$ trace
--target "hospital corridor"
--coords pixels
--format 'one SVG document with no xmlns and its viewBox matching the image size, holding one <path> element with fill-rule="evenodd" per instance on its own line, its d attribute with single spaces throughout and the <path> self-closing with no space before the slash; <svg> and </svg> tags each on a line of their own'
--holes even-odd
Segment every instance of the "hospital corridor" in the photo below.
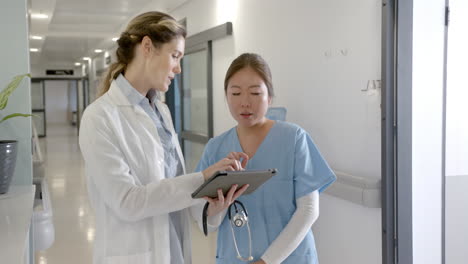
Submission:
<svg viewBox="0 0 468 264">
<path fill-rule="evenodd" d="M 468 137 L 466 68 L 468 40 L 468 1 L 462 0 L 66 0 L 0 0 L 0 226 L 0 264 L 426 264 L 468 264 Z"/>
<path fill-rule="evenodd" d="M 53 215 L 52 220 L 55 231 L 55 240 L 52 246 L 48 250 L 40 251 L 35 255 L 35 263 L 68 263 L 72 264 L 79 263 L 91 263 L 92 257 L 92 244 L 94 240 L 95 230 L 95 223 L 93 211 L 90 206 L 87 193 L 83 161 L 79 149 L 77 139 L 77 132 L 76 128 L 66 123 L 56 123 L 48 126 L 48 136 L 39 139 L 44 161 L 44 174 L 47 175 L 48 186 L 50 195 L 50 201 L 53 206 Z"/>
</svg>

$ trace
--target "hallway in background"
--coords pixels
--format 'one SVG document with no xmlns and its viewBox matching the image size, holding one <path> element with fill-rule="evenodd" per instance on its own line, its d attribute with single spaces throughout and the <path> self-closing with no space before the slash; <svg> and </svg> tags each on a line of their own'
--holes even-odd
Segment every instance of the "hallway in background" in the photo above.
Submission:
<svg viewBox="0 0 468 264">
<path fill-rule="evenodd" d="M 52 246 L 48 250 L 36 252 L 36 264 L 75 264 L 92 263 L 92 249 L 95 232 L 94 215 L 88 200 L 84 170 L 84 163 L 82 159 L 78 144 L 78 135 L 76 127 L 65 123 L 48 123 L 48 136 L 40 139 L 44 159 L 45 175 L 48 183 L 53 211 L 53 221 L 55 229 L 55 240 Z"/>
</svg>

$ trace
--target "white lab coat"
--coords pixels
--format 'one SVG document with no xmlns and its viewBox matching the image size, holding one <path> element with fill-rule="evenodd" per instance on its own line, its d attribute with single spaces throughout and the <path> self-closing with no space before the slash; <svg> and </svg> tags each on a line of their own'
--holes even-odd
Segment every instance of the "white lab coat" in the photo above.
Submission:
<svg viewBox="0 0 468 264">
<path fill-rule="evenodd" d="M 204 201 L 192 199 L 191 194 L 204 180 L 201 173 L 189 174 L 165 180 L 164 171 L 164 153 L 156 127 L 153 121 L 139 105 L 131 105 L 114 80 L 109 91 L 94 102 L 86 109 L 81 122 L 79 142 L 84 159 L 90 200 L 95 212 L 96 228 L 94 251 L 94 264 L 170 264 L 169 213 L 182 209 L 183 229 L 183 251 L 186 264 L 191 263 L 191 247 L 189 207 Z M 158 102 L 157 106 L 174 136 L 175 134 L 167 105 Z M 173 136 L 180 159 L 184 163 L 177 137 Z"/>
</svg>

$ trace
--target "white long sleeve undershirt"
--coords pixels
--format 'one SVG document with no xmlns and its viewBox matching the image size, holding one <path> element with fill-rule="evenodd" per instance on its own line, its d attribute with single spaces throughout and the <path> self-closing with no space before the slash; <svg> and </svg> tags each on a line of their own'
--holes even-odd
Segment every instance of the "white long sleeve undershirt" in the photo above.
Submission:
<svg viewBox="0 0 468 264">
<path fill-rule="evenodd" d="M 297 209 L 286 226 L 268 248 L 261 258 L 268 264 L 273 264 L 280 263 L 286 259 L 299 245 L 303 240 L 315 221 L 318 219 L 319 213 L 319 194 L 317 190 L 307 195 L 301 197 L 296 200 Z"/>
</svg>

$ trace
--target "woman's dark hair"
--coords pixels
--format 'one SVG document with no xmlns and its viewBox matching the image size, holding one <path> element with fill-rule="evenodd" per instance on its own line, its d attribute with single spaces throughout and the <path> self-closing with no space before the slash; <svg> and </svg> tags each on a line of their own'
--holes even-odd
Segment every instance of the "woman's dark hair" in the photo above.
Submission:
<svg viewBox="0 0 468 264">
<path fill-rule="evenodd" d="M 269 97 L 274 97 L 274 92 L 273 88 L 271 72 L 269 67 L 265 60 L 259 55 L 254 53 L 244 53 L 239 56 L 232 62 L 227 71 L 224 82 L 224 87 L 225 93 L 227 93 L 228 83 L 231 77 L 236 73 L 241 70 L 245 68 L 250 68 L 256 72 L 263 80 L 267 87 Z"/>
</svg>

